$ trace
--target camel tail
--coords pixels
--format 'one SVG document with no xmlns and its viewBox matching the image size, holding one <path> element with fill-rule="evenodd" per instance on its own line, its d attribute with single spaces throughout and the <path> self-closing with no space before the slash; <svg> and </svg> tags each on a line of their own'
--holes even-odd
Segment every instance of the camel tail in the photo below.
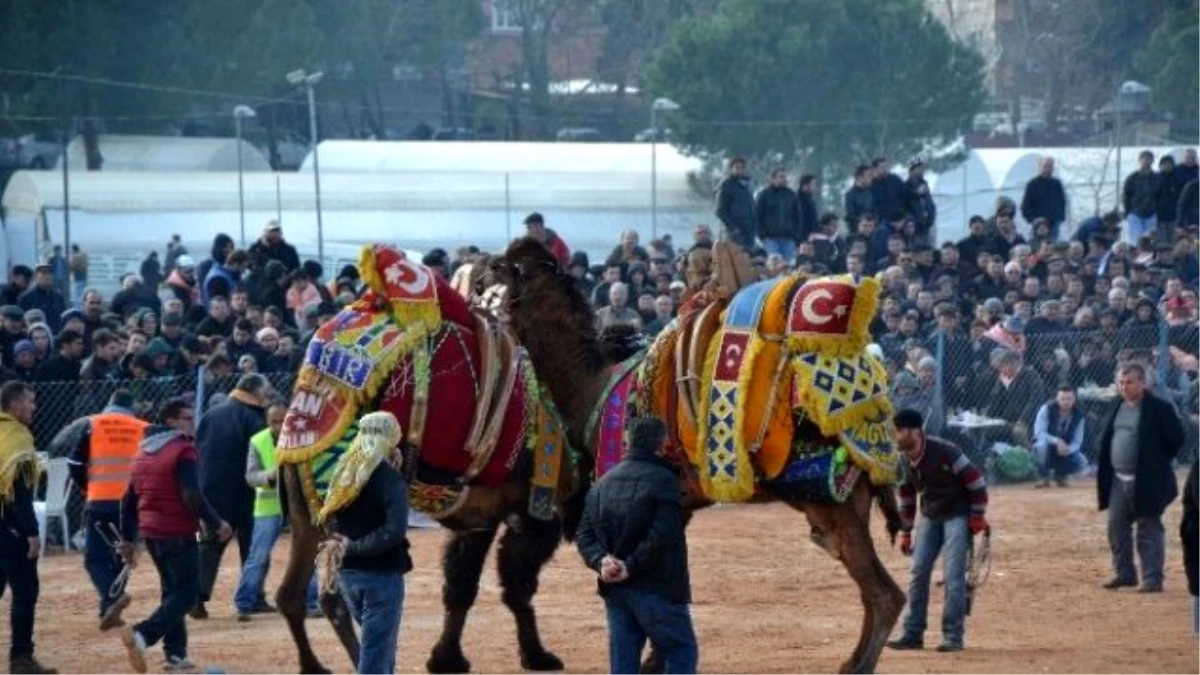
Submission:
<svg viewBox="0 0 1200 675">
<path fill-rule="evenodd" d="M 886 521 L 886 527 L 892 544 L 894 545 L 895 539 L 901 528 L 901 519 L 894 490 L 890 485 L 878 486 L 872 485 L 871 490 Z"/>
</svg>

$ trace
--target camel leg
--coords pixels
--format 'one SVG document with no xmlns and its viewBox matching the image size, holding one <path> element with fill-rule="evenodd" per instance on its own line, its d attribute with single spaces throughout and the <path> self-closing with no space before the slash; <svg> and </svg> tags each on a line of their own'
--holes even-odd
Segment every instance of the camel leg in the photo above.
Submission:
<svg viewBox="0 0 1200 675">
<path fill-rule="evenodd" d="M 307 505 L 304 501 L 297 478 L 291 467 L 283 467 L 284 498 L 287 504 L 287 514 L 292 530 L 288 563 L 282 582 L 275 596 L 275 601 L 279 611 L 285 616 L 290 631 L 298 649 L 300 668 L 302 673 L 329 673 L 312 650 L 305 626 L 307 588 L 315 567 L 315 558 L 321 533 L 312 525 Z M 347 645 L 352 662 L 356 662 L 358 651 L 351 624 L 348 631 L 354 642 L 353 650 Z M 344 628 L 340 628 L 335 620 L 335 628 L 345 644 Z M 327 610 L 327 616 L 335 616 Z"/>
<path fill-rule="evenodd" d="M 487 554 L 496 534 L 496 527 L 486 529 L 461 531 L 452 533 L 443 554 L 444 585 L 443 590 L 444 616 L 442 633 L 426 664 L 427 670 L 432 673 L 465 673 L 470 671 L 470 663 L 463 654 L 461 642 L 467 616 L 478 594 L 479 582 Z"/>
<path fill-rule="evenodd" d="M 529 670 L 548 671 L 563 669 L 563 663 L 558 657 L 544 648 L 540 639 L 532 599 L 538 588 L 538 577 L 543 566 L 552 557 L 558 546 L 561 535 L 561 524 L 557 519 L 547 522 L 538 520 L 522 514 L 516 524 L 510 523 L 501 539 L 498 560 L 500 581 L 503 589 L 502 600 L 515 616 L 522 668 Z"/>
<path fill-rule="evenodd" d="M 903 607 L 904 595 L 880 561 L 875 551 L 868 524 L 872 497 L 864 480 L 856 489 L 850 500 L 843 504 L 804 504 L 803 508 L 813 528 L 813 539 L 833 556 L 841 561 L 859 587 L 864 609 L 864 618 L 859 640 L 851 657 L 841 665 L 840 673 L 860 673 L 873 672 L 885 642 Z"/>
</svg>

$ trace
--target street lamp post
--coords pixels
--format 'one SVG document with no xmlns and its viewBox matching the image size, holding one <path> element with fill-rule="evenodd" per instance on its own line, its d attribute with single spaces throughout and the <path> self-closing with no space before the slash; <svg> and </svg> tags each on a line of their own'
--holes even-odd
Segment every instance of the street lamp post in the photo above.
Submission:
<svg viewBox="0 0 1200 675">
<path fill-rule="evenodd" d="M 237 146 L 237 160 L 240 227 L 240 240 L 242 248 L 245 249 L 246 243 L 245 218 L 243 163 L 242 134 L 242 119 L 247 118 L 254 118 L 256 114 L 252 107 L 244 105 L 237 105 L 232 112 L 235 123 L 235 130 Z"/>
<path fill-rule="evenodd" d="M 651 239 L 657 239 L 657 158 L 656 151 L 658 136 L 657 115 L 658 111 L 676 111 L 682 108 L 679 104 L 667 98 L 660 97 L 654 100 L 651 107 L 651 151 L 652 208 L 652 228 Z"/>
<path fill-rule="evenodd" d="M 289 83 L 295 86 L 301 86 L 306 89 L 309 111 L 310 133 L 310 144 L 313 160 L 313 167 L 317 229 L 318 259 L 324 265 L 323 246 L 323 229 L 319 169 L 318 140 L 317 131 L 318 127 L 314 87 L 323 79 L 323 72 L 319 71 L 310 74 L 301 68 L 287 74 L 286 78 Z"/>
</svg>

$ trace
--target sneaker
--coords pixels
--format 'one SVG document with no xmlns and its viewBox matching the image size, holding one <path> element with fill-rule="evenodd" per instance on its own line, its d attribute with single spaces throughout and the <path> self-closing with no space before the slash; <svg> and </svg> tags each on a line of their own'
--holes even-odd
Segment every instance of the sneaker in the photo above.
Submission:
<svg viewBox="0 0 1200 675">
<path fill-rule="evenodd" d="M 923 640 L 913 638 L 903 637 L 899 639 L 886 642 L 886 647 L 896 650 L 922 650 L 924 647 Z"/>
<path fill-rule="evenodd" d="M 1138 585 L 1136 581 L 1116 577 L 1103 584 L 1102 588 L 1109 590 L 1115 590 L 1124 587 L 1134 587 Z"/>
<path fill-rule="evenodd" d="M 1049 479 L 1044 479 L 1040 482 L 1033 486 L 1037 489 L 1049 488 L 1050 483 Z"/>
<path fill-rule="evenodd" d="M 236 621 L 240 623 L 244 623 L 252 621 L 252 614 L 249 612 L 239 610 L 236 614 Z"/>
<path fill-rule="evenodd" d="M 125 626 L 121 616 L 123 612 L 131 603 L 131 595 L 124 593 L 116 599 L 104 613 L 100 619 L 99 628 L 102 632 Z"/>
<path fill-rule="evenodd" d="M 1145 583 L 1139 587 L 1137 592 L 1145 594 L 1162 593 L 1163 591 L 1163 584 Z"/>
<path fill-rule="evenodd" d="M 195 663 L 191 662 L 186 656 L 182 657 L 173 655 L 167 657 L 163 667 L 164 672 L 190 672 L 195 671 L 197 667 Z"/>
<path fill-rule="evenodd" d="M 10 673 L 25 675 L 56 675 L 59 671 L 56 669 L 45 666 L 38 661 L 32 656 L 16 658 L 10 660 Z"/>
<path fill-rule="evenodd" d="M 961 652 L 964 648 L 961 643 L 949 642 L 944 642 L 936 648 L 937 652 L 944 653 Z"/>
<path fill-rule="evenodd" d="M 262 600 L 255 605 L 251 611 L 252 614 L 271 614 L 276 613 L 277 609 L 264 600 Z"/>
<path fill-rule="evenodd" d="M 131 668 L 137 673 L 146 673 L 148 669 L 146 659 L 146 644 L 143 636 L 131 627 L 128 627 L 121 631 L 121 638 L 126 650 Z"/>
<path fill-rule="evenodd" d="M 306 612 L 306 619 L 319 619 L 324 617 L 324 613 L 320 607 L 309 607 Z"/>
<path fill-rule="evenodd" d="M 1065 488 L 1070 486 L 1066 478 L 1059 477 L 1054 479 L 1056 484 L 1059 488 Z"/>
<path fill-rule="evenodd" d="M 205 620 L 209 618 L 209 615 L 205 606 L 204 602 L 199 602 L 188 612 L 188 616 L 195 620 Z"/>
</svg>

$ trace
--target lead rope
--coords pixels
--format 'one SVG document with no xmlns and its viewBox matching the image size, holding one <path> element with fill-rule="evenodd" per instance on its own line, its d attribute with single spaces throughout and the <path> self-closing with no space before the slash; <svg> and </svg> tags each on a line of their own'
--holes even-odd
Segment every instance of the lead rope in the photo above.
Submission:
<svg viewBox="0 0 1200 675">
<path fill-rule="evenodd" d="M 119 556 L 119 550 L 122 540 L 119 530 L 113 523 L 97 523 L 92 524 L 95 530 L 108 546 L 112 549 L 114 554 Z M 109 587 L 107 592 L 109 599 L 116 599 L 123 594 L 131 573 L 131 568 L 128 562 L 124 562 L 121 570 Z"/>
<path fill-rule="evenodd" d="M 333 595 L 338 593 L 338 584 L 337 577 L 345 556 L 345 545 L 339 538 L 329 538 L 320 543 L 316 560 L 322 579 L 322 595 Z"/>
</svg>

